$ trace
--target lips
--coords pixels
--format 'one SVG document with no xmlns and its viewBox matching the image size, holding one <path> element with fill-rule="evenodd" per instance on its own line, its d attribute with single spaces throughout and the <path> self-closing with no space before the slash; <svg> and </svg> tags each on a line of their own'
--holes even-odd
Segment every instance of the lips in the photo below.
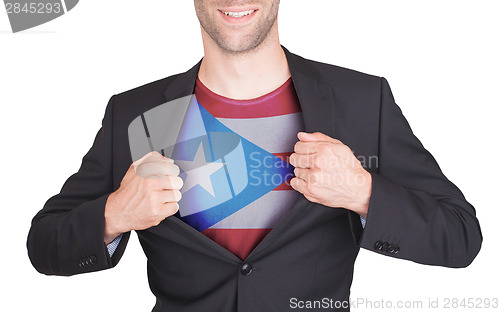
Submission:
<svg viewBox="0 0 500 312">
<path fill-rule="evenodd" d="M 223 13 L 227 16 L 229 16 L 235 18 L 240 18 L 251 14 L 255 12 L 257 10 L 248 10 L 246 11 L 234 12 L 228 11 L 230 12 L 220 11 Z"/>
<path fill-rule="evenodd" d="M 219 9 L 219 11 L 224 21 L 229 24 L 242 24 L 247 22 L 253 18 L 258 10 L 259 9 L 253 8 L 222 8 L 224 9 Z"/>
</svg>

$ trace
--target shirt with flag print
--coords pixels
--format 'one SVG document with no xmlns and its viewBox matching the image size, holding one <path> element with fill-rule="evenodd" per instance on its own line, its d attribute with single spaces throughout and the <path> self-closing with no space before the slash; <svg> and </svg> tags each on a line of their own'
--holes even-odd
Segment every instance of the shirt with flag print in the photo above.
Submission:
<svg viewBox="0 0 500 312">
<path fill-rule="evenodd" d="M 291 78 L 277 89 L 258 98 L 247 100 L 236 100 L 221 96 L 209 90 L 198 78 L 195 87 L 195 97 L 197 102 L 189 107 L 172 157 L 181 170 L 180 177 L 185 181 L 181 191 L 183 196 L 179 203 L 178 217 L 243 260 L 273 228 L 289 210 L 300 194 L 291 188 L 289 182 L 293 175 L 293 166 L 287 162 L 297 140 L 297 133 L 304 130 L 302 114 L 300 106 Z"/>
<path fill-rule="evenodd" d="M 289 182 L 293 174 L 293 167 L 287 162 L 297 140 L 297 133 L 304 130 L 301 108 L 291 78 L 279 88 L 263 96 L 249 100 L 235 100 L 218 95 L 211 91 L 197 78 L 195 89 L 195 93 L 183 118 L 183 124 L 171 156 L 181 170 L 180 176 L 183 180 L 182 196 L 176 216 L 184 221 L 243 260 L 275 226 L 293 205 L 299 194 L 291 188 Z M 121 234 L 111 243 L 107 245 L 111 257 L 122 238 Z M 366 221 L 360 217 L 363 229 Z"/>
</svg>

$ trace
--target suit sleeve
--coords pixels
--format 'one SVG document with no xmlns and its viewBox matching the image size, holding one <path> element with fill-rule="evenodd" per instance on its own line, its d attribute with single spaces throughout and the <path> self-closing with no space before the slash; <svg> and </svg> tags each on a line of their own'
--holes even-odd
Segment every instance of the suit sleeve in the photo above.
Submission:
<svg viewBox="0 0 500 312">
<path fill-rule="evenodd" d="M 481 248 L 482 236 L 479 223 L 475 215 L 475 208 L 468 203 L 459 189 L 445 177 L 434 158 L 414 135 L 400 109 L 396 104 L 387 81 L 382 77 L 380 112 L 378 170 L 372 173 L 372 192 L 364 231 L 359 231 L 359 225 L 354 226 L 358 232 L 358 242 L 363 248 L 393 257 L 410 260 L 418 263 L 451 267 L 466 267 L 472 262 Z M 351 215 L 351 222 L 355 218 Z"/>
<path fill-rule="evenodd" d="M 53 196 L 47 200 L 43 208 L 33 218 L 27 241 L 28 255 L 34 267 L 41 273 L 49 275 L 70 275 L 106 269 L 115 266 L 121 257 L 130 233 L 126 233 L 122 238 L 119 246 L 111 259 L 104 241 L 104 209 L 109 194 L 113 192 L 112 161 L 112 121 L 114 97 L 108 103 L 102 123 L 91 148 L 83 158 L 78 172 L 69 177 L 64 184 L 59 194 Z"/>
</svg>

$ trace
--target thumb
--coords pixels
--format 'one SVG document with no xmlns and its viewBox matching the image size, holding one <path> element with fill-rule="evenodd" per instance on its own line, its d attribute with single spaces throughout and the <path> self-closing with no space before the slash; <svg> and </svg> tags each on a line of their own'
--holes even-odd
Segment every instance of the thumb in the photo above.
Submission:
<svg viewBox="0 0 500 312">
<path fill-rule="evenodd" d="M 160 154 L 156 151 L 150 151 L 150 152 L 144 155 L 139 159 L 133 162 L 134 167 L 135 166 L 139 166 L 141 163 L 158 159 L 161 159 L 162 155 Z"/>
<path fill-rule="evenodd" d="M 130 166 L 133 167 L 138 167 L 143 164 L 150 163 L 160 163 L 158 162 L 174 163 L 174 160 L 166 157 L 162 155 L 156 151 L 151 151 L 139 159 L 133 162 L 134 163 Z"/>
<path fill-rule="evenodd" d="M 303 132 L 299 132 L 298 134 L 298 138 L 300 141 L 311 142 L 325 142 L 338 143 L 342 143 L 338 140 L 330 137 L 320 132 L 309 133 Z"/>
</svg>

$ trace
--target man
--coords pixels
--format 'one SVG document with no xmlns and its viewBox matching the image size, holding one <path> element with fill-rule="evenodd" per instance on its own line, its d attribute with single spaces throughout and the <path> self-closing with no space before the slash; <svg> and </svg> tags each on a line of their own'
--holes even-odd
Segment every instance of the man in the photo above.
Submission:
<svg viewBox="0 0 500 312">
<path fill-rule="evenodd" d="M 205 55 L 201 62 L 185 73 L 160 80 L 112 97 L 107 107 L 101 128 L 79 171 L 68 179 L 59 194 L 52 197 L 35 217 L 28 238 L 29 256 L 36 269 L 45 274 L 70 275 L 113 268 L 122 256 L 131 231 L 136 230 L 147 258 L 150 286 L 158 300 L 153 311 L 286 311 L 294 308 L 295 300 L 327 303 L 330 310 L 347 310 L 354 262 L 360 247 L 386 255 L 425 264 L 459 267 L 469 266 L 479 251 L 482 238 L 475 211 L 458 189 L 443 175 L 435 161 L 413 134 L 396 104 L 385 79 L 307 60 L 291 53 L 280 45 L 277 23 L 279 1 L 222 1 L 194 0 L 201 27 Z M 169 136 L 172 124 L 182 121 L 171 144 L 160 144 L 157 137 Z M 278 175 L 278 182 L 263 183 L 270 173 Z M 228 196 L 224 201 L 208 202 L 221 198 L 225 186 Z M 154 151 L 137 148 L 140 143 Z M 296 176 L 287 180 L 291 171 Z"/>
</svg>

